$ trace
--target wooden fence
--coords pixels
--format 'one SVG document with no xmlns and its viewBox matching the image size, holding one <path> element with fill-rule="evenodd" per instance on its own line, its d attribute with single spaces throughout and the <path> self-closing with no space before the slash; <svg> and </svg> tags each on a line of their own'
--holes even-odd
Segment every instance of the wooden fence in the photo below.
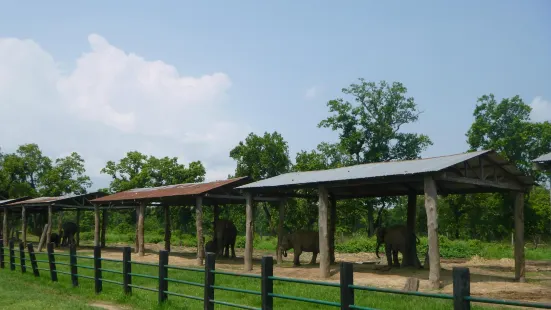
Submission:
<svg viewBox="0 0 551 310">
<path fill-rule="evenodd" d="M 103 283 L 119 284 L 125 294 L 132 294 L 133 289 L 151 291 L 158 294 L 158 302 L 163 303 L 171 296 L 196 300 L 203 303 L 203 309 L 213 310 L 216 304 L 243 309 L 274 309 L 274 298 L 298 301 L 306 303 L 330 306 L 342 309 L 353 309 L 368 310 L 375 309 L 366 306 L 356 305 L 354 296 L 356 291 L 367 291 L 442 299 L 453 301 L 453 309 L 458 310 L 470 309 L 472 302 L 547 309 L 551 309 L 551 304 L 532 303 L 516 301 L 509 301 L 470 296 L 470 276 L 468 268 L 453 268 L 453 294 L 440 294 L 406 291 L 365 286 L 354 285 L 353 263 L 340 263 L 340 283 L 313 281 L 273 276 L 273 258 L 269 256 L 262 257 L 261 270 L 261 275 L 251 274 L 244 274 L 215 270 L 215 254 L 207 253 L 204 269 L 170 265 L 168 251 L 159 251 L 159 264 L 131 261 L 131 249 L 127 247 L 123 248 L 123 260 L 101 258 L 101 247 L 94 247 L 93 256 L 86 256 L 78 255 L 74 245 L 70 246 L 69 254 L 63 253 L 55 253 L 53 243 L 47 245 L 47 260 L 37 259 L 33 247 L 33 243 L 29 243 L 26 252 L 22 242 L 17 252 L 14 248 L 14 243 L 10 240 L 8 248 L 0 247 L 0 268 L 5 268 L 6 261 L 12 271 L 18 266 L 23 274 L 27 272 L 27 262 L 30 262 L 34 277 L 40 277 L 40 271 L 48 272 L 52 281 L 58 282 L 58 274 L 69 274 L 73 288 L 79 286 L 79 278 L 94 280 L 94 288 L 97 295 L 103 291 Z M 334 302 L 280 294 L 274 291 L 274 281 L 340 288 L 340 302 Z M 215 281 L 216 275 L 223 275 L 259 279 L 261 283 L 259 291 L 255 291 L 216 285 Z M 249 294 L 259 296 L 261 300 L 261 308 L 236 304 L 215 299 L 215 293 L 218 290 Z M 175 270 L 204 273 L 204 283 L 184 281 L 168 277 L 168 269 Z M 188 295 L 169 291 L 169 283 L 179 283 L 203 288 L 204 293 L 203 297 Z M 154 276 L 132 272 L 132 265 L 140 265 L 151 266 L 158 268 L 158 275 Z M 146 287 L 132 284 L 132 278 L 145 278 L 152 279 L 158 282 L 157 288 Z M 122 270 L 104 269 L 101 264 L 106 261 L 122 263 Z M 102 278 L 103 272 L 121 275 L 120 282 Z M 93 276 L 78 274 L 78 268 L 93 270 Z M 70 272 L 55 269 L 57 265 L 66 265 L 70 268 Z M 80 260 L 93 261 L 93 267 L 79 264 Z M 65 256 L 69 257 L 69 262 L 56 261 L 56 257 Z M 39 268 L 38 263 L 48 264 L 49 268 Z M 19 259 L 19 266 L 15 263 Z"/>
</svg>

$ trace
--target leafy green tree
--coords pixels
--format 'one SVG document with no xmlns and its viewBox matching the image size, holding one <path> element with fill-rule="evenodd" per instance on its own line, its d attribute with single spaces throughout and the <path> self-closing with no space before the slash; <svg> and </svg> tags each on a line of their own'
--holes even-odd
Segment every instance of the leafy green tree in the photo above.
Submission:
<svg viewBox="0 0 551 310">
<path fill-rule="evenodd" d="M 287 142 L 284 139 L 279 133 L 275 132 L 271 133 L 266 132 L 261 136 L 251 133 L 247 136 L 244 142 L 240 140 L 239 144 L 230 151 L 230 157 L 236 161 L 237 165 L 235 173 L 235 177 L 248 176 L 255 181 L 276 176 L 289 171 L 291 166 Z M 270 224 L 271 229 L 273 234 L 275 222 L 272 219 L 269 208 L 269 204 L 262 203 L 266 218 Z"/>
<path fill-rule="evenodd" d="M 340 98 L 331 100 L 327 103 L 331 116 L 320 122 L 318 127 L 329 128 L 339 133 L 339 150 L 343 150 L 347 160 L 346 164 L 359 164 L 397 160 L 406 160 L 419 158 L 422 151 L 432 144 L 428 136 L 404 131 L 403 126 L 417 121 L 420 114 L 413 97 L 408 97 L 406 87 L 397 81 L 391 84 L 384 81 L 378 83 L 366 81 L 360 78 L 358 83 L 342 89 L 343 93 L 351 98 L 353 102 Z M 394 199 L 363 200 L 367 211 L 369 233 L 372 234 L 375 226 L 374 215 L 374 205 L 381 205 L 379 215 L 384 206 L 394 204 Z"/>
<path fill-rule="evenodd" d="M 57 159 L 54 166 L 41 177 L 42 188 L 39 193 L 44 196 L 59 196 L 67 194 L 84 194 L 92 184 L 89 176 L 85 175 L 84 159 L 77 153 L 73 152 L 68 156 Z"/>
</svg>

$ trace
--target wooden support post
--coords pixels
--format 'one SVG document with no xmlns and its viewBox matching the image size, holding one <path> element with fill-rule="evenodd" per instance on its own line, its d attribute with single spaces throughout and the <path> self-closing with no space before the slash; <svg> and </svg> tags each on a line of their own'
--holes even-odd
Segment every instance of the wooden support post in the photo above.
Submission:
<svg viewBox="0 0 551 310">
<path fill-rule="evenodd" d="M 320 261 L 320 276 L 323 278 L 328 278 L 330 275 L 330 260 L 329 251 L 328 226 L 328 207 L 329 205 L 328 192 L 326 188 L 322 186 L 319 186 L 318 189 L 319 200 L 318 204 L 319 222 L 318 226 L 319 228 L 319 239 Z"/>
<path fill-rule="evenodd" d="M 132 292 L 132 288 L 131 286 L 132 282 L 132 278 L 131 274 L 132 270 L 131 257 L 131 248 L 129 247 L 124 247 L 123 250 L 123 290 L 126 295 L 130 295 Z"/>
<path fill-rule="evenodd" d="M 95 246 L 94 249 L 94 275 L 95 289 L 95 293 L 98 294 L 102 291 L 102 274 L 101 251 L 101 247 L 99 246 Z"/>
<path fill-rule="evenodd" d="M 50 225 L 46 224 L 45 225 L 43 229 L 41 237 L 39 241 L 38 250 L 40 252 L 42 252 L 43 247 L 45 242 L 47 238 L 46 235 L 47 235 L 48 227 Z"/>
<path fill-rule="evenodd" d="M 165 206 L 163 207 L 164 211 L 164 223 L 165 227 L 164 228 L 165 232 L 164 241 L 164 245 L 165 251 L 166 251 L 170 252 L 171 248 L 171 230 L 170 215 L 170 211 L 169 206 Z"/>
<path fill-rule="evenodd" d="M 21 222 L 22 226 L 22 238 L 23 246 L 26 246 L 27 240 L 27 222 L 26 211 L 26 207 L 24 206 L 22 206 Z"/>
<path fill-rule="evenodd" d="M 138 228 L 140 210 L 140 206 L 139 205 L 136 209 L 136 213 L 135 228 L 135 253 L 138 253 L 139 251 L 139 226 Z"/>
<path fill-rule="evenodd" d="M 336 206 L 337 202 L 336 198 L 332 195 L 330 198 L 330 206 L 329 229 L 329 246 L 330 264 L 334 264 L 335 262 L 335 234 L 336 230 L 337 214 Z"/>
<path fill-rule="evenodd" d="M 51 242 L 51 238 L 53 222 L 53 218 L 52 220 L 53 214 L 52 205 L 49 205 L 48 208 L 48 222 L 46 238 L 46 243 L 48 246 Z"/>
<path fill-rule="evenodd" d="M 48 243 L 47 245 L 47 249 L 50 273 L 51 279 L 53 282 L 57 282 L 58 280 L 56 268 L 54 252 L 54 244 L 52 243 Z"/>
<path fill-rule="evenodd" d="M 197 265 L 202 267 L 204 258 L 205 252 L 204 254 L 203 233 L 203 197 L 199 195 L 196 199 L 196 205 L 195 209 L 196 213 L 196 227 L 197 249 Z"/>
<path fill-rule="evenodd" d="M 168 291 L 168 282 L 166 279 L 168 276 L 168 268 L 167 268 L 169 256 L 168 255 L 168 251 L 162 249 L 159 253 L 159 257 L 158 276 L 159 280 L 158 287 L 158 303 L 161 304 L 165 302 L 167 298 L 165 291 Z"/>
<path fill-rule="evenodd" d="M 106 231 L 108 223 L 108 215 L 107 210 L 104 209 L 102 212 L 101 234 L 100 239 L 100 246 L 103 248 L 105 248 L 106 244 Z"/>
<path fill-rule="evenodd" d="M 33 244 L 31 243 L 30 243 L 26 246 L 28 247 L 29 257 L 33 271 L 33 273 L 35 277 L 39 277 L 39 273 L 38 266 L 36 260 L 36 256 L 34 252 Z M 3 269 L 3 266 L 2 267 Z"/>
<path fill-rule="evenodd" d="M 254 219 L 254 203 L 252 193 L 245 193 L 246 203 L 246 240 L 244 258 L 244 271 L 251 271 L 253 267 L 252 259 L 253 255 L 253 241 Z"/>
<path fill-rule="evenodd" d="M 3 245 L 4 247 L 8 247 L 8 242 L 9 238 L 8 233 L 8 213 L 9 211 L 7 207 L 4 207 L 3 212 Z"/>
<path fill-rule="evenodd" d="M 9 254 L 10 270 L 15 270 L 15 256 L 14 245 L 13 240 L 10 240 L 9 243 Z"/>
<path fill-rule="evenodd" d="M 402 263 L 402 267 L 408 266 L 420 268 L 421 266 L 417 253 L 415 232 L 416 214 L 416 200 L 417 196 L 413 193 L 408 195 L 407 223 L 408 242 L 406 242 L 406 247 Z"/>
<path fill-rule="evenodd" d="M 4 252 L 5 246 L 3 244 L 3 239 L 1 239 L 0 242 L 0 268 L 3 269 L 5 268 L 4 258 Z"/>
<path fill-rule="evenodd" d="M 76 239 L 76 245 L 77 247 L 80 246 L 80 221 L 81 211 L 82 210 L 78 209 L 76 211 L 76 222 L 77 226 Z"/>
<path fill-rule="evenodd" d="M 280 248 L 280 245 L 283 239 L 284 235 L 283 227 L 285 214 L 285 207 L 286 201 L 282 199 L 279 203 L 279 209 L 278 230 L 278 237 L 276 253 L 277 263 L 279 265 L 281 265 L 283 261 L 282 254 L 282 252 Z"/>
<path fill-rule="evenodd" d="M 341 310 L 347 310 L 351 309 L 351 305 L 354 305 L 355 302 L 354 297 L 354 289 L 349 287 L 349 286 L 354 284 L 353 275 L 353 264 L 346 262 L 341 262 L 340 267 L 340 288 Z"/>
<path fill-rule="evenodd" d="M 514 257 L 515 255 L 515 280 L 521 282 L 525 282 L 525 264 L 524 241 L 524 193 L 518 192 L 513 194 L 514 196 L 515 232 Z"/>
<path fill-rule="evenodd" d="M 94 234 L 94 246 L 100 246 L 100 214 L 99 205 L 94 205 L 94 221 L 95 225 Z"/>
<path fill-rule="evenodd" d="M 273 279 L 269 278 L 273 276 L 273 257 L 269 256 L 262 257 L 261 268 L 261 309 L 272 310 L 273 308 L 273 296 L 270 295 L 273 294 Z"/>
<path fill-rule="evenodd" d="M 145 208 L 146 208 L 145 203 L 141 203 L 139 207 L 138 222 L 138 254 L 139 256 L 143 256 L 145 255 L 144 234 L 144 228 Z"/>
<path fill-rule="evenodd" d="M 77 259 L 76 244 L 70 244 L 70 267 L 71 279 L 73 287 L 78 287 L 78 278 Z"/>
<path fill-rule="evenodd" d="M 453 267 L 453 290 L 454 310 L 470 310 L 470 301 L 464 298 L 470 296 L 470 274 L 468 268 L 458 267 Z"/>
<path fill-rule="evenodd" d="M 63 211 L 59 211 L 58 214 L 58 230 L 57 232 L 59 237 L 62 238 L 62 233 Z"/>
<path fill-rule="evenodd" d="M 19 247 L 20 267 L 21 271 L 23 273 L 27 272 L 26 271 L 26 266 L 25 251 L 25 247 L 23 242 L 20 242 Z"/>
<path fill-rule="evenodd" d="M 215 269 L 215 261 L 216 253 L 207 253 L 205 265 L 205 273 L 204 271 L 205 276 L 204 281 L 204 310 L 214 310 L 214 304 L 212 301 L 215 297 L 215 291 L 213 287 L 211 287 L 215 285 L 215 273 L 211 272 Z"/>
<path fill-rule="evenodd" d="M 424 180 L 425 202 L 425 206 L 427 217 L 428 240 L 429 254 L 429 262 L 430 266 L 429 275 L 429 281 L 431 288 L 436 289 L 440 288 L 440 254 L 439 250 L 438 227 L 437 198 L 437 190 L 435 180 L 430 176 L 425 176 Z"/>
</svg>

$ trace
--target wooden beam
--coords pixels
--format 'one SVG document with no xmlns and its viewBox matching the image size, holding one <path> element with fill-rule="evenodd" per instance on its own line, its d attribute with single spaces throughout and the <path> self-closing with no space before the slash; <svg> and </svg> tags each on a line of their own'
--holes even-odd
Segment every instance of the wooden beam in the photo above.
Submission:
<svg viewBox="0 0 551 310">
<path fill-rule="evenodd" d="M 145 255 L 144 228 L 145 214 L 145 210 L 146 206 L 143 202 L 138 208 L 139 212 L 138 213 L 138 253 L 139 256 L 143 256 Z"/>
<path fill-rule="evenodd" d="M 415 235 L 416 211 L 417 207 L 416 202 L 417 197 L 415 193 L 408 194 L 407 224 L 408 241 L 406 243 L 406 253 L 404 253 L 403 258 L 402 266 L 420 267 L 420 263 L 417 256 L 416 241 Z"/>
<path fill-rule="evenodd" d="M 95 207 L 94 214 L 94 221 L 95 225 L 94 234 L 94 246 L 100 246 L 100 215 L 99 206 L 96 205 Z"/>
<path fill-rule="evenodd" d="M 335 262 L 335 235 L 336 231 L 337 213 L 337 200 L 335 196 L 331 195 L 329 201 L 330 199 L 330 206 L 329 227 L 328 232 L 329 230 L 329 235 L 328 239 L 329 243 L 329 248 L 330 264 L 334 264 Z"/>
<path fill-rule="evenodd" d="M 46 237 L 46 244 L 50 244 L 51 240 L 51 234 L 53 223 L 52 217 L 53 215 L 52 209 L 52 205 L 48 205 L 48 229 Z"/>
<path fill-rule="evenodd" d="M 106 244 L 106 231 L 108 223 L 108 218 L 107 210 L 104 209 L 102 212 L 102 220 L 101 231 L 100 244 L 101 248 L 105 248 Z"/>
<path fill-rule="evenodd" d="M 276 252 L 277 262 L 278 265 L 281 265 L 283 261 L 282 254 L 280 247 L 281 242 L 284 236 L 283 225 L 284 224 L 285 208 L 286 201 L 285 200 L 281 200 L 279 204 L 279 209 L 278 230 L 278 236 Z"/>
<path fill-rule="evenodd" d="M 515 227 L 514 253 L 515 259 L 515 279 L 520 282 L 526 282 L 525 275 L 525 264 L 524 241 L 524 193 L 514 193 L 514 209 L 515 221 L 514 219 Z"/>
<path fill-rule="evenodd" d="M 220 199 L 237 200 L 242 201 L 246 200 L 246 196 L 230 195 L 210 194 L 206 193 L 208 194 L 203 195 L 207 198 Z M 283 198 L 273 197 L 259 197 L 257 196 L 252 198 L 256 201 L 275 202 L 283 200 L 281 199 Z"/>
<path fill-rule="evenodd" d="M 438 227 L 437 198 L 437 190 L 435 181 L 431 176 L 427 175 L 424 179 L 425 197 L 425 206 L 427 217 L 428 240 L 430 269 L 429 270 L 429 283 L 432 289 L 440 289 L 440 254 L 439 250 Z"/>
<path fill-rule="evenodd" d="M 26 235 L 27 229 L 27 223 L 26 210 L 25 206 L 22 206 L 21 216 L 22 226 L 22 241 L 25 247 L 26 247 L 27 239 L 27 233 Z"/>
<path fill-rule="evenodd" d="M 78 247 L 80 244 L 80 221 L 81 211 L 82 210 L 78 209 L 76 211 L 77 232 L 76 233 L 76 246 Z"/>
<path fill-rule="evenodd" d="M 164 211 L 164 228 L 165 232 L 164 241 L 164 247 L 166 251 L 170 252 L 171 248 L 171 232 L 170 213 L 169 206 L 165 206 L 163 207 Z"/>
<path fill-rule="evenodd" d="M 204 261 L 203 228 L 203 196 L 196 196 L 196 206 L 195 210 L 196 212 L 196 227 L 197 247 L 197 265 L 202 266 Z"/>
<path fill-rule="evenodd" d="M 251 271 L 253 266 L 252 264 L 253 246 L 253 237 L 254 221 L 253 223 L 254 202 L 252 197 L 252 193 L 249 192 L 245 193 L 246 201 L 246 240 L 244 258 L 244 271 Z"/>
<path fill-rule="evenodd" d="M 139 229 L 138 224 L 139 220 L 139 216 L 140 210 L 139 212 L 140 206 L 139 204 L 136 208 L 136 212 L 135 229 L 135 253 L 138 253 L 139 251 Z"/>
<path fill-rule="evenodd" d="M 3 210 L 3 245 L 4 247 L 8 247 L 9 244 L 8 239 L 9 241 L 8 230 L 8 213 L 9 211 L 7 207 L 4 207 Z"/>
<path fill-rule="evenodd" d="M 514 184 L 506 183 L 502 183 L 493 181 L 483 180 L 471 178 L 450 176 L 445 173 L 441 173 L 434 176 L 434 180 L 459 183 L 474 185 L 477 186 L 488 187 L 507 190 L 520 191 L 524 191 L 523 187 Z"/>
<path fill-rule="evenodd" d="M 328 232 L 328 212 L 329 200 L 327 188 L 319 185 L 318 192 L 319 197 L 318 210 L 318 215 L 319 239 L 320 261 L 320 276 L 323 278 L 328 278 L 330 275 L 330 264 Z"/>
</svg>

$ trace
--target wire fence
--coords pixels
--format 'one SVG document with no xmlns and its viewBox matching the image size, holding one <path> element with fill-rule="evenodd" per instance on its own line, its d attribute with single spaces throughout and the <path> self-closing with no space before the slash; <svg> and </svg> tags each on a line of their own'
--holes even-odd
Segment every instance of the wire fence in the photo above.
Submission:
<svg viewBox="0 0 551 310">
<path fill-rule="evenodd" d="M 69 253 L 54 253 L 54 243 L 47 244 L 47 253 L 35 253 L 32 243 L 27 244 L 27 251 L 21 242 L 17 251 L 14 247 L 14 242 L 10 241 L 8 247 L 0 247 L 0 268 L 5 269 L 7 263 L 13 272 L 18 267 L 22 273 L 26 273 L 28 262 L 35 277 L 39 277 L 42 271 L 49 273 L 51 281 L 58 282 L 58 274 L 69 275 L 73 287 L 79 286 L 79 279 L 93 280 L 96 294 L 102 293 L 104 283 L 120 286 L 125 294 L 131 295 L 134 289 L 158 293 L 159 304 L 166 302 L 169 296 L 202 302 L 204 309 L 210 310 L 219 305 L 243 309 L 274 309 L 274 299 L 289 300 L 312 304 L 323 305 L 343 309 L 371 310 L 376 308 L 356 304 L 354 295 L 356 291 L 365 291 L 449 300 L 453 303 L 453 310 L 469 310 L 472 302 L 544 309 L 551 309 L 551 304 L 534 303 L 475 297 L 470 295 L 470 274 L 468 268 L 453 268 L 453 294 L 437 294 L 354 285 L 353 263 L 340 263 L 340 283 L 314 281 L 273 276 L 273 258 L 269 256 L 262 257 L 261 275 L 234 273 L 215 269 L 215 253 L 207 253 L 204 268 L 198 268 L 170 265 L 168 251 L 160 251 L 158 263 L 151 263 L 132 261 L 130 247 L 122 248 L 123 260 L 102 258 L 101 247 L 94 247 L 93 256 L 77 255 L 76 246 L 71 244 Z M 287 295 L 274 291 L 274 282 L 283 282 L 328 287 L 339 289 L 341 299 L 337 302 Z M 252 307 L 215 299 L 215 291 L 227 291 L 260 297 L 261 308 Z M 215 284 L 216 275 L 247 278 L 253 281 L 259 281 L 259 290 L 252 290 Z M 168 290 L 170 283 L 203 288 L 203 297 L 185 294 Z M 187 281 L 168 276 L 169 271 L 204 273 L 204 282 Z M 158 271 L 157 275 L 133 273 L 131 268 L 136 265 L 153 267 Z M 132 280 L 145 279 L 153 280 L 157 283 L 156 287 L 152 287 L 134 284 Z M 102 262 L 117 263 L 123 265 L 120 270 L 102 268 Z M 78 273 L 79 268 L 93 271 L 93 277 Z M 120 281 L 104 278 L 104 273 L 120 276 Z M 56 257 L 69 257 L 69 262 L 56 261 Z M 70 272 L 57 270 L 58 265 L 68 267 Z M 80 260 L 87 262 L 92 261 L 93 266 L 79 264 Z M 48 264 L 48 268 L 39 268 L 38 263 Z M 47 259 L 37 259 L 37 255 L 46 255 Z"/>
</svg>

